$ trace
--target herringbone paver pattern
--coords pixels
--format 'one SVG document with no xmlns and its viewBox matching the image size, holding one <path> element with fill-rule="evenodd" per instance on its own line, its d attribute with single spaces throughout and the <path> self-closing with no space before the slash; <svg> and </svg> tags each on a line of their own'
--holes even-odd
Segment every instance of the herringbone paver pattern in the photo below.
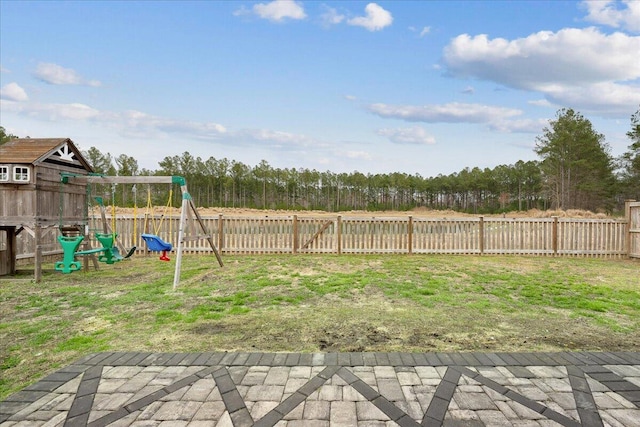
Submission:
<svg viewBox="0 0 640 427">
<path fill-rule="evenodd" d="M 292 354 L 278 353 L 103 353 L 87 356 L 0 402 L 0 426 L 163 426 L 442 426 L 640 426 L 640 353 L 583 353 L 341 353 Z"/>
</svg>

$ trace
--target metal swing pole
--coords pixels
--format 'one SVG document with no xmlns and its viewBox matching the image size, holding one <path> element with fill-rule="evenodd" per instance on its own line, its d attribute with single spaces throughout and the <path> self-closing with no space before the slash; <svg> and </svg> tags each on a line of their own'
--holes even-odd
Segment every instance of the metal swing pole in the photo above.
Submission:
<svg viewBox="0 0 640 427">
<path fill-rule="evenodd" d="M 175 291 L 179 283 L 180 279 L 181 266 L 183 245 L 184 237 L 184 228 L 186 221 L 186 215 L 189 204 L 191 197 L 187 190 L 186 183 L 184 180 L 181 184 L 182 198 L 182 202 L 180 219 L 178 232 L 178 236 L 175 271 L 174 273 L 173 290 Z"/>
</svg>

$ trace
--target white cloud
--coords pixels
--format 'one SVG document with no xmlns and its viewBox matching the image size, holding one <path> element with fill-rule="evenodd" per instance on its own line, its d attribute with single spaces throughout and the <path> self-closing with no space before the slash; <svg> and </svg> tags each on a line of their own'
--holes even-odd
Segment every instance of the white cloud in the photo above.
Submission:
<svg viewBox="0 0 640 427">
<path fill-rule="evenodd" d="M 218 138 L 227 132 L 226 128 L 219 124 L 211 122 L 199 122 L 161 117 L 138 111 L 126 111 L 122 112 L 102 111 L 80 103 L 58 104 L 20 103 L 2 101 L 2 109 L 37 119 L 54 121 L 61 120 L 84 122 L 90 121 L 115 130 L 124 135 L 135 135 L 141 137 L 165 137 L 169 135 L 177 135 L 188 138 L 209 140 Z"/>
<path fill-rule="evenodd" d="M 11 104 L 2 104 L 3 109 L 25 115 L 34 118 L 53 121 L 60 120 L 69 120 L 82 121 L 90 119 L 95 119 L 99 117 L 101 112 L 82 103 L 58 104 L 20 103 L 20 104 L 13 103 Z"/>
<path fill-rule="evenodd" d="M 503 132 L 539 132 L 546 123 L 542 120 L 521 119 L 522 110 L 478 104 L 456 103 L 417 106 L 413 105 L 391 105 L 378 103 L 367 106 L 369 111 L 383 118 L 398 119 L 410 122 L 439 123 L 462 123 L 483 124 L 491 129 Z M 431 139 L 422 128 L 415 127 L 406 129 L 384 129 L 377 131 L 379 135 L 386 136 L 394 142 L 399 143 L 421 143 L 426 144 L 435 143 L 435 139 Z"/>
<path fill-rule="evenodd" d="M 538 100 L 534 100 L 526 102 L 531 105 L 543 107 L 550 107 L 553 105 L 546 99 L 540 99 Z"/>
<path fill-rule="evenodd" d="M 120 112 L 98 110 L 87 105 L 78 103 L 64 104 L 42 104 L 26 102 L 19 103 L 2 99 L 0 103 L 2 110 L 19 114 L 35 119 L 49 121 L 63 121 L 88 122 L 103 126 L 116 132 L 125 137 L 145 140 L 175 138 L 219 142 L 223 136 L 225 142 L 237 146 L 254 146 L 275 149 L 299 151 L 320 150 L 330 147 L 327 143 L 302 134 L 266 129 L 243 129 L 235 131 L 230 131 L 220 124 L 213 122 L 204 122 L 176 119 L 152 115 L 141 111 L 131 110 Z"/>
<path fill-rule="evenodd" d="M 542 132 L 543 128 L 548 125 L 548 121 L 544 119 L 525 119 L 503 120 L 499 118 L 489 123 L 489 128 L 500 132 L 515 133 L 534 133 L 538 134 Z"/>
<path fill-rule="evenodd" d="M 266 129 L 246 129 L 230 133 L 229 137 L 240 142 L 258 142 L 262 144 L 266 143 L 270 144 L 270 148 L 282 149 L 287 148 L 303 148 L 312 147 L 316 148 L 322 145 L 320 142 L 304 135 L 281 131 L 277 131 Z"/>
<path fill-rule="evenodd" d="M 242 5 L 237 9 L 235 10 L 231 13 L 235 16 L 242 16 L 251 15 L 253 12 L 245 7 L 246 6 Z"/>
<path fill-rule="evenodd" d="M 633 37 L 620 33 L 607 35 L 594 28 L 585 29 L 564 29 L 555 33 L 547 31 L 538 32 L 527 37 L 510 41 L 502 38 L 490 39 L 485 35 L 471 36 L 464 34 L 454 38 L 444 51 L 444 60 L 451 74 L 462 77 L 475 77 L 499 82 L 512 87 L 528 89 L 536 89 L 541 85 L 549 83 L 591 83 L 606 80 L 632 81 L 640 76 L 640 62 L 637 57 L 640 50 L 640 37 Z"/>
<path fill-rule="evenodd" d="M 375 3 L 369 3 L 365 8 L 365 16 L 362 16 L 349 19 L 347 22 L 350 25 L 363 27 L 370 31 L 378 31 L 392 24 L 393 20 L 391 13 Z"/>
<path fill-rule="evenodd" d="M 11 71 L 0 64 L 0 73 L 10 73 Z"/>
<path fill-rule="evenodd" d="M 452 103 L 436 105 L 424 105 L 420 106 L 410 105 L 391 105 L 380 103 L 368 105 L 367 109 L 371 112 L 381 117 L 399 119 L 412 122 L 443 123 L 489 123 L 505 117 L 513 117 L 523 114 L 520 110 L 476 104 L 456 103 Z"/>
<path fill-rule="evenodd" d="M 179 120 L 150 115 L 139 111 L 132 110 L 119 114 L 113 114 L 105 115 L 111 121 L 118 126 L 122 126 L 139 131 L 145 131 L 158 132 L 168 134 L 179 134 L 188 136 L 198 139 L 209 139 L 218 137 L 226 132 L 225 127 L 219 124 L 210 122 L 199 122 L 184 120 Z"/>
<path fill-rule="evenodd" d="M 411 26 L 407 28 L 410 30 L 410 31 L 415 33 L 419 31 L 419 35 L 417 35 L 421 38 L 430 33 L 431 29 L 431 27 L 429 26 L 425 26 L 420 30 L 419 30 L 415 27 Z"/>
<path fill-rule="evenodd" d="M 470 77 L 497 82 L 508 87 L 541 92 L 552 102 L 562 105 L 571 104 L 575 109 L 588 105 L 595 111 L 609 114 L 612 106 L 619 112 L 625 110 L 628 114 L 629 106 L 640 103 L 640 95 L 632 82 L 640 78 L 640 62 L 637 57 L 640 50 L 640 38 L 621 33 L 603 34 L 597 28 L 575 29 L 568 28 L 556 32 L 544 31 L 533 34 L 525 38 L 510 40 L 500 38 L 490 39 L 485 35 L 471 36 L 464 34 L 454 38 L 444 51 L 444 60 L 449 74 L 458 77 Z M 606 98 L 601 102 L 592 98 L 594 92 Z M 610 92 L 601 90 L 604 84 Z"/>
<path fill-rule="evenodd" d="M 326 5 L 322 5 L 324 12 L 320 16 L 321 22 L 324 27 L 330 27 L 328 26 L 339 24 L 345 20 L 345 16 L 337 12 L 337 10 Z"/>
<path fill-rule="evenodd" d="M 12 82 L 0 88 L 0 99 L 19 102 L 26 101 L 28 100 L 28 96 L 24 89 L 14 82 Z"/>
<path fill-rule="evenodd" d="M 367 152 L 363 151 L 359 151 L 351 150 L 349 151 L 341 152 L 340 154 L 347 158 L 351 159 L 362 160 L 371 160 L 371 155 Z"/>
<path fill-rule="evenodd" d="M 297 1 L 291 0 L 275 0 L 268 3 L 259 3 L 253 6 L 252 11 L 253 13 L 261 18 L 269 20 L 273 22 L 281 22 L 287 19 L 291 19 L 300 20 L 306 18 L 306 15 L 303 8 Z"/>
<path fill-rule="evenodd" d="M 349 101 L 356 101 L 357 99 L 357 97 L 353 95 L 344 95 L 344 98 Z"/>
<path fill-rule="evenodd" d="M 602 0 L 590 0 L 582 2 L 582 6 L 587 10 L 588 14 L 584 19 L 597 24 L 605 25 L 616 28 L 622 28 L 636 32 L 640 32 L 640 3 L 636 0 L 626 0 L 620 1 L 610 0 L 606 1 Z"/>
<path fill-rule="evenodd" d="M 415 127 L 390 129 L 386 128 L 377 130 L 376 133 L 381 136 L 387 137 L 391 142 L 399 144 L 413 144 L 426 145 L 435 144 L 435 138 L 427 133 L 425 129 L 416 125 Z"/>
<path fill-rule="evenodd" d="M 578 106 L 582 109 L 589 111 L 597 111 L 604 116 L 627 116 L 637 109 L 640 104 L 640 85 L 622 85 L 611 82 L 604 82 L 583 86 L 552 86 L 547 88 L 545 92 L 549 101 L 559 105 L 572 106 Z"/>
<path fill-rule="evenodd" d="M 464 94 L 471 95 L 475 93 L 475 88 L 471 86 L 468 86 L 461 91 Z"/>
<path fill-rule="evenodd" d="M 39 63 L 34 74 L 36 78 L 47 83 L 55 85 L 83 85 L 96 87 L 101 86 L 101 82 L 94 80 L 87 80 L 80 76 L 75 70 L 63 67 L 59 65 L 51 63 Z"/>
<path fill-rule="evenodd" d="M 69 104 L 52 104 L 47 107 L 47 111 L 51 113 L 53 118 L 58 118 L 73 120 L 85 120 L 99 117 L 100 111 L 81 103 L 73 103 Z"/>
</svg>

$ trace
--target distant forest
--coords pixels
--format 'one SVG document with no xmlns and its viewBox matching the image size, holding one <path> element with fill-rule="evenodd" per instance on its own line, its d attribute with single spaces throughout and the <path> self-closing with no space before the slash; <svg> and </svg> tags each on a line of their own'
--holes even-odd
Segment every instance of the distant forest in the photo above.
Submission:
<svg viewBox="0 0 640 427">
<path fill-rule="evenodd" d="M 490 168 L 466 168 L 456 173 L 431 177 L 403 173 L 367 174 L 359 172 L 339 173 L 302 168 L 273 168 L 265 159 L 253 167 L 234 160 L 194 157 L 189 152 L 163 158 L 157 170 L 139 169 L 137 160 L 124 154 L 115 157 L 94 147 L 83 153 L 96 172 L 111 175 L 179 175 L 186 178 L 189 191 L 197 206 L 270 209 L 339 211 L 356 210 L 409 210 L 420 207 L 484 214 L 533 209 L 582 209 L 594 211 L 615 212 L 620 210 L 626 198 L 640 200 L 640 109 L 631 116 L 628 151 L 618 158 L 613 158 L 603 136 L 594 130 L 588 120 L 571 109 L 561 109 L 536 140 L 535 151 L 541 159 Z M 135 189 L 130 185 L 121 185 L 113 192 L 118 206 L 140 205 L 147 203 L 147 189 Z M 150 193 L 154 206 L 167 204 L 168 190 L 156 185 Z M 2 143 L 14 137 L 2 131 Z M 172 206 L 179 204 L 179 194 L 173 194 Z M 107 193 L 110 189 L 97 189 L 94 191 Z"/>
</svg>

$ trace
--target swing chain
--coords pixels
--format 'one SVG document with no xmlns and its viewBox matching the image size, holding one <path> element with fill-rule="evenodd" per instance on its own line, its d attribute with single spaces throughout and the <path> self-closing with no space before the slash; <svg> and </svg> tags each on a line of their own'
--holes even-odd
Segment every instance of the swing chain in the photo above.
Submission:
<svg viewBox="0 0 640 427">
<path fill-rule="evenodd" d="M 155 235 L 159 235 L 161 231 L 164 220 L 168 217 L 169 227 L 169 236 L 172 236 L 172 210 L 173 188 L 169 187 L 169 195 L 167 203 L 162 212 L 158 221 L 156 221 L 151 194 L 151 186 L 147 185 L 147 203 L 145 215 L 145 219 L 143 229 L 145 233 L 152 233 Z M 147 227 L 149 223 L 151 227 Z"/>
<path fill-rule="evenodd" d="M 116 231 L 116 187 L 117 183 L 112 183 L 111 188 L 111 202 L 112 206 L 111 213 L 111 229 L 115 239 Z"/>
<path fill-rule="evenodd" d="M 138 235 L 137 226 L 137 189 L 136 184 L 133 184 L 132 188 L 132 192 L 134 197 L 134 202 L 133 223 L 133 229 L 134 241 L 138 242 L 137 241 L 137 233 Z"/>
</svg>

